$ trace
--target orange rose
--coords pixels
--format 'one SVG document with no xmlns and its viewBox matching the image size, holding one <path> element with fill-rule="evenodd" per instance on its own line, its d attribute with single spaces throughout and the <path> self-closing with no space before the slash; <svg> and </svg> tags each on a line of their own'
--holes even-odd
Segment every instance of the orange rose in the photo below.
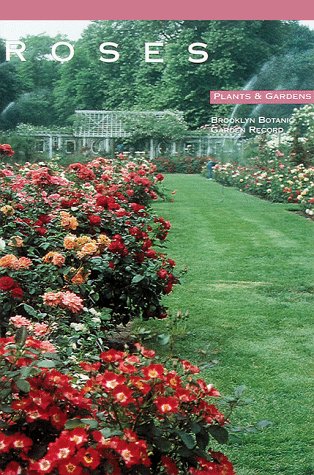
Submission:
<svg viewBox="0 0 314 475">
<path fill-rule="evenodd" d="M 12 254 L 8 254 L 0 258 L 0 267 L 9 268 L 14 268 L 14 265 L 18 262 L 18 258 L 14 255 Z"/>
<path fill-rule="evenodd" d="M 70 235 L 65 236 L 63 244 L 65 248 L 65 249 L 70 250 L 74 249 L 76 244 L 76 238 L 75 236 L 70 234 Z"/>
</svg>

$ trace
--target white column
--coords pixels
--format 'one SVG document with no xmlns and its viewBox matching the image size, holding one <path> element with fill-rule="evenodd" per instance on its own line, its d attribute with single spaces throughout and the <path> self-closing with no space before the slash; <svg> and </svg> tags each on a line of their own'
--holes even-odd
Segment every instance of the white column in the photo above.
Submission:
<svg viewBox="0 0 314 475">
<path fill-rule="evenodd" d="M 150 142 L 150 155 L 149 155 L 151 160 L 154 159 L 154 141 L 151 137 Z"/>
<path fill-rule="evenodd" d="M 52 144 L 53 146 L 52 139 L 52 135 L 49 135 L 49 157 L 51 160 L 53 153 L 53 149 Z"/>
</svg>

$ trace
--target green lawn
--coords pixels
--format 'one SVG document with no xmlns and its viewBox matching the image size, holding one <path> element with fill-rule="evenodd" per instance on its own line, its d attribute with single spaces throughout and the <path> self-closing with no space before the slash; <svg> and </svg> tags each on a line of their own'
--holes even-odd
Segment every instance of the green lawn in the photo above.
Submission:
<svg viewBox="0 0 314 475">
<path fill-rule="evenodd" d="M 314 271 L 313 255 L 314 245 L 314 223 L 288 210 L 289 205 L 269 203 L 194 175 L 167 175 L 165 182 L 167 189 L 177 190 L 174 203 L 158 203 L 154 206 L 158 213 L 173 222 L 168 242 L 168 254 L 176 260 L 179 268 L 189 267 L 182 283 L 165 301 L 172 310 L 189 309 L 188 334 L 176 343 L 176 354 L 198 364 L 218 360 L 217 364 L 203 372 L 203 376 L 225 394 L 230 394 L 236 386 L 243 384 L 247 387 L 246 396 L 252 398 L 253 404 L 237 410 L 233 417 L 235 424 L 246 425 L 265 419 L 272 421 L 272 426 L 257 434 L 245 434 L 226 448 L 226 452 L 234 463 L 238 475 L 307 475 L 314 474 L 313 385 L 313 333 L 311 329 L 313 315 Z"/>
</svg>

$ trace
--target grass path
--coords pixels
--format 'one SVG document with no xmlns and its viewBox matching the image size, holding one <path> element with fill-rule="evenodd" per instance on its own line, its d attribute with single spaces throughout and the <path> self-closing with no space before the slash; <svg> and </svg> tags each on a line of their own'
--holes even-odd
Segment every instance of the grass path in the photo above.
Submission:
<svg viewBox="0 0 314 475">
<path fill-rule="evenodd" d="M 189 309 L 188 334 L 176 343 L 176 353 L 196 363 L 215 360 L 219 363 L 204 371 L 204 376 L 225 394 L 230 394 L 236 386 L 243 384 L 247 387 L 246 395 L 254 400 L 252 404 L 238 410 L 234 416 L 234 422 L 241 425 L 251 424 L 263 419 L 272 421 L 273 426 L 259 433 L 243 435 L 229 446 L 226 451 L 235 464 L 238 475 L 314 475 L 313 364 L 313 329 L 314 287 L 314 224 L 295 213 L 288 212 L 286 205 L 269 203 L 194 175 L 167 175 L 165 183 L 168 189 L 177 191 L 174 203 L 157 203 L 155 207 L 159 214 L 172 222 L 167 254 L 175 259 L 179 268 L 189 267 L 182 283 L 165 302 L 172 310 Z"/>
</svg>

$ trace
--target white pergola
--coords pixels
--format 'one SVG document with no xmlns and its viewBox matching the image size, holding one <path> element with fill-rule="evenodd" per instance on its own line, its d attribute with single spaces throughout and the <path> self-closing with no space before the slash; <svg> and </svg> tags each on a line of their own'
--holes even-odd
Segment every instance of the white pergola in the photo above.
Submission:
<svg viewBox="0 0 314 475">
<path fill-rule="evenodd" d="M 157 120 L 167 115 L 172 115 L 181 119 L 183 116 L 183 112 L 161 111 L 120 111 L 98 110 L 76 110 L 75 112 L 77 116 L 77 127 L 75 131 L 75 136 L 89 138 L 116 138 L 129 137 L 131 133 L 127 133 L 123 125 L 126 118 L 132 116 L 149 117 L 153 117 Z"/>
<path fill-rule="evenodd" d="M 157 121 L 163 117 L 171 115 L 179 119 L 183 119 L 183 113 L 180 111 L 149 111 L 99 110 L 76 110 L 76 123 L 74 133 L 75 137 L 83 139 L 83 145 L 90 139 L 103 139 L 105 142 L 108 149 L 109 140 L 114 139 L 130 137 L 130 133 L 126 131 L 127 127 L 125 126 L 128 118 L 132 117 L 153 118 Z M 154 147 L 155 145 L 153 137 L 150 140 L 150 159 L 154 158 Z"/>
</svg>

